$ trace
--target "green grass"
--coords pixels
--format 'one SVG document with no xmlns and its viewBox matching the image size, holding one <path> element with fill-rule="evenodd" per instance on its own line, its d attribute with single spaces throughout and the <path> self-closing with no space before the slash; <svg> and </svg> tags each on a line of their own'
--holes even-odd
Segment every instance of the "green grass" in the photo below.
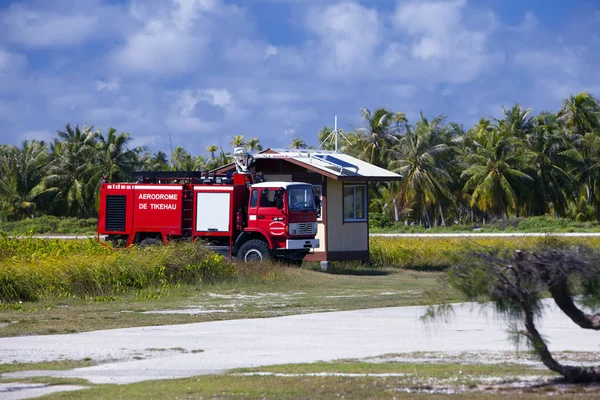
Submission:
<svg viewBox="0 0 600 400">
<path fill-rule="evenodd" d="M 372 238 L 371 244 L 374 266 L 357 263 L 335 263 L 331 270 L 322 273 L 318 264 L 307 264 L 301 269 L 270 263 L 233 265 L 236 274 L 225 279 L 205 279 L 200 275 L 187 275 L 181 272 L 198 254 L 192 248 L 188 255 L 173 245 L 150 250 L 138 249 L 115 251 L 83 241 L 66 241 L 29 239 L 20 241 L 0 241 L 0 278 L 0 290 L 7 291 L 5 282 L 26 282 L 19 290 L 38 285 L 37 297 L 0 303 L 0 336 L 68 333 L 104 329 L 248 318 L 258 318 L 308 313 L 463 301 L 464 297 L 439 282 L 445 277 L 444 271 L 466 246 L 493 246 L 511 249 L 531 247 L 550 238 L 486 238 L 468 239 L 446 238 Z M 205 312 L 196 315 L 176 314 L 150 314 L 145 312 L 161 310 L 180 310 L 186 308 L 197 308 Z M 600 238 L 560 238 L 567 243 L 600 246 Z M 57 282 L 54 290 L 48 290 L 47 282 Z M 171 275 L 181 277 L 175 284 Z M 148 272 L 158 271 L 158 279 Z M 109 283 L 103 287 L 97 281 Z M 180 271 L 177 275 L 166 271 Z M 96 276 L 90 271 L 101 271 Z"/>
<path fill-rule="evenodd" d="M 74 234 L 87 235 L 96 234 L 97 230 L 97 218 L 82 219 L 76 218 L 61 218 L 53 216 L 43 216 L 41 217 L 24 219 L 19 221 L 8 221 L 0 222 L 0 231 L 10 235 L 53 234 Z"/>
<path fill-rule="evenodd" d="M 106 299 L 113 295 L 153 288 L 167 289 L 177 284 L 191 284 L 231 279 L 236 276 L 236 268 L 234 264 L 223 257 L 209 251 L 199 243 L 180 243 L 168 246 L 155 246 L 147 248 L 133 248 L 123 251 L 112 250 L 92 240 L 80 241 L 48 240 L 31 238 L 20 240 L 0 236 L 0 302 L 35 301 L 49 297 L 67 298 L 74 297 L 89 297 Z"/>
<path fill-rule="evenodd" d="M 391 399 L 434 398 L 445 397 L 465 399 L 494 398 L 523 398 L 530 399 L 545 398 L 550 394 L 558 398 L 570 398 L 574 395 L 594 397 L 598 395 L 598 389 L 593 387 L 583 388 L 577 385 L 562 387 L 553 383 L 538 386 L 530 382 L 519 388 L 522 376 L 536 376 L 551 381 L 554 375 L 535 368 L 515 364 L 490 365 L 438 364 L 392 363 L 379 364 L 356 362 L 333 362 L 296 365 L 286 365 L 237 370 L 221 375 L 198 376 L 184 379 L 152 381 L 123 385 L 98 385 L 84 391 L 55 394 L 51 398 L 63 399 L 96 398 L 126 399 L 165 398 L 273 399 Z M 302 375 L 311 373 L 366 374 L 396 373 L 402 376 L 360 376 Z M 280 373 L 294 375 L 251 375 L 260 372 Z M 449 395 L 443 393 L 457 392 Z"/>
<path fill-rule="evenodd" d="M 519 218 L 512 218 L 504 220 L 498 220 L 482 224 L 457 224 L 444 227 L 439 226 L 430 228 L 420 226 L 404 225 L 404 223 L 397 223 L 383 227 L 372 224 L 370 228 L 370 233 L 471 233 L 476 232 L 487 233 L 510 232 L 538 233 L 579 232 L 600 232 L 600 222 L 596 221 L 584 222 L 579 222 L 568 219 L 558 218 L 558 219 L 546 216 L 539 217 Z"/>
<path fill-rule="evenodd" d="M 373 265 L 377 267 L 383 267 L 404 268 L 418 270 L 443 270 L 454 264 L 464 251 L 476 248 L 494 248 L 506 250 L 528 249 L 539 245 L 550 240 L 556 240 L 573 245 L 582 244 L 596 248 L 600 246 L 600 237 L 564 237 L 558 238 L 551 235 L 547 237 L 460 237 L 455 238 L 437 237 L 418 238 L 406 237 L 370 237 L 370 254 Z"/>
<path fill-rule="evenodd" d="M 525 365 L 508 363 L 504 364 L 469 364 L 447 363 L 410 363 L 380 362 L 376 363 L 347 360 L 349 361 L 325 362 L 318 362 L 310 364 L 297 364 L 275 365 L 253 368 L 241 368 L 230 372 L 233 373 L 242 373 L 263 372 L 289 374 L 308 374 L 324 372 L 329 373 L 383 374 L 390 373 L 404 374 L 411 376 L 442 378 L 459 375 L 481 376 L 498 375 L 536 375 L 559 376 L 551 371 Z"/>
<path fill-rule="evenodd" d="M 139 326 L 149 326 L 247 318 L 260 318 L 318 312 L 412 305 L 427 305 L 432 301 L 429 293 L 435 292 L 440 300 L 452 302 L 462 300 L 456 293 L 449 290 L 438 291 L 441 273 L 385 269 L 378 270 L 387 274 L 369 276 L 333 274 L 269 264 L 252 266 L 240 265 L 236 279 L 223 282 L 188 285 L 184 284 L 167 288 L 152 288 L 112 296 L 98 297 L 73 297 L 65 298 L 47 297 L 34 302 L 0 304 L 0 336 L 15 336 L 37 334 L 57 334 Z M 191 315 L 144 313 L 158 310 L 187 309 L 195 307 L 216 312 Z"/>
<path fill-rule="evenodd" d="M 94 365 L 95 363 L 90 360 L 65 360 L 61 361 L 48 362 L 34 363 L 18 363 L 0 364 L 0 374 L 23 371 L 42 370 L 69 370 L 71 369 L 85 367 Z"/>
</svg>

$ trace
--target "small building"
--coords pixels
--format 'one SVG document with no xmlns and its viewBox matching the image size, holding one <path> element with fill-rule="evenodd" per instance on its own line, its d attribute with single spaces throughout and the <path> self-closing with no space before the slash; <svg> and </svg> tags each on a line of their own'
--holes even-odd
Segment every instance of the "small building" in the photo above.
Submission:
<svg viewBox="0 0 600 400">
<path fill-rule="evenodd" d="M 319 221 L 317 238 L 320 239 L 320 248 L 314 253 L 306 256 L 305 261 L 326 261 L 369 260 L 369 219 L 368 208 L 369 200 L 367 183 L 379 181 L 397 181 L 403 179 L 400 175 L 345 154 L 319 150 L 290 150 L 268 149 L 254 155 L 254 164 L 256 171 L 262 175 L 265 181 L 280 181 L 303 182 L 312 184 L 321 194 L 321 213 Z M 219 174 L 235 171 L 236 166 L 232 163 L 214 170 Z"/>
</svg>

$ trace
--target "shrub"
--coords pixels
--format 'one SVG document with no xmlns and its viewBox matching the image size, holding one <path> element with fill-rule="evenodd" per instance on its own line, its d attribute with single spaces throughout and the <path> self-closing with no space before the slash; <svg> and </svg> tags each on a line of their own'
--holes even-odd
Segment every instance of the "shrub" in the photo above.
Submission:
<svg viewBox="0 0 600 400">
<path fill-rule="evenodd" d="M 381 267 L 420 269 L 441 269 L 449 267 L 455 264 L 460 256 L 464 251 L 475 249 L 490 249 L 507 250 L 530 249 L 555 240 L 554 236 L 532 237 L 516 237 L 504 237 L 496 238 L 492 237 L 444 238 L 436 237 L 422 238 L 390 237 L 371 237 L 370 242 L 370 258 L 374 266 Z M 561 238 L 560 242 L 573 244 L 584 243 L 590 246 L 600 246 L 600 238 L 592 237 L 590 238 Z"/>
<path fill-rule="evenodd" d="M 88 234 L 97 232 L 97 218 L 84 219 L 74 218 L 61 218 L 53 216 L 43 216 L 35 218 L 28 218 L 18 221 L 9 221 L 0 223 L 0 230 L 11 235 L 49 234 L 50 233 L 73 234 Z"/>
<path fill-rule="evenodd" d="M 47 240 L 29 238 L 21 240 L 8 238 L 4 235 L 0 240 L 0 300 L 4 302 L 23 301 L 34 301 L 44 296 L 70 297 L 75 296 L 101 296 L 124 293 L 149 287 L 185 284 L 211 283 L 235 278 L 237 271 L 235 265 L 221 256 L 210 252 L 202 245 L 191 243 L 184 243 L 146 248 L 133 247 L 126 250 L 112 250 L 92 240 L 83 241 Z"/>
</svg>

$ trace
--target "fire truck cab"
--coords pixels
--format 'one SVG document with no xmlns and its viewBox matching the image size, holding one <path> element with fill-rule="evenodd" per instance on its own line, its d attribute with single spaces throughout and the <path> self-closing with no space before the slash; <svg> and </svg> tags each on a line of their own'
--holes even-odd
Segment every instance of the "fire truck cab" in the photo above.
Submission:
<svg viewBox="0 0 600 400">
<path fill-rule="evenodd" d="M 248 262 L 276 258 L 299 264 L 310 251 L 319 247 L 319 240 L 315 238 L 317 231 L 317 209 L 321 205 L 310 184 L 298 182 L 266 182 L 254 183 L 255 175 L 247 171 L 237 172 L 230 176 L 212 176 L 207 172 L 140 172 L 136 183 L 101 183 L 98 228 L 98 241 L 102 234 L 115 245 L 129 246 L 133 244 L 168 243 L 175 239 L 201 240 L 232 257 Z"/>
</svg>

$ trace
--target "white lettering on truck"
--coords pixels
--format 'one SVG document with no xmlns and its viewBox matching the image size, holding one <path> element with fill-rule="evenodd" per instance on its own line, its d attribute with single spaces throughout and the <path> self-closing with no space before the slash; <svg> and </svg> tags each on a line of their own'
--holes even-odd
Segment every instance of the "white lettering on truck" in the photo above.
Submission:
<svg viewBox="0 0 600 400">
<path fill-rule="evenodd" d="M 167 194 L 161 193 L 157 194 L 153 193 L 143 193 L 139 195 L 138 200 L 178 200 L 178 194 Z"/>
<path fill-rule="evenodd" d="M 177 204 L 155 204 L 151 203 L 150 206 L 152 210 L 176 210 L 177 208 Z"/>
</svg>

